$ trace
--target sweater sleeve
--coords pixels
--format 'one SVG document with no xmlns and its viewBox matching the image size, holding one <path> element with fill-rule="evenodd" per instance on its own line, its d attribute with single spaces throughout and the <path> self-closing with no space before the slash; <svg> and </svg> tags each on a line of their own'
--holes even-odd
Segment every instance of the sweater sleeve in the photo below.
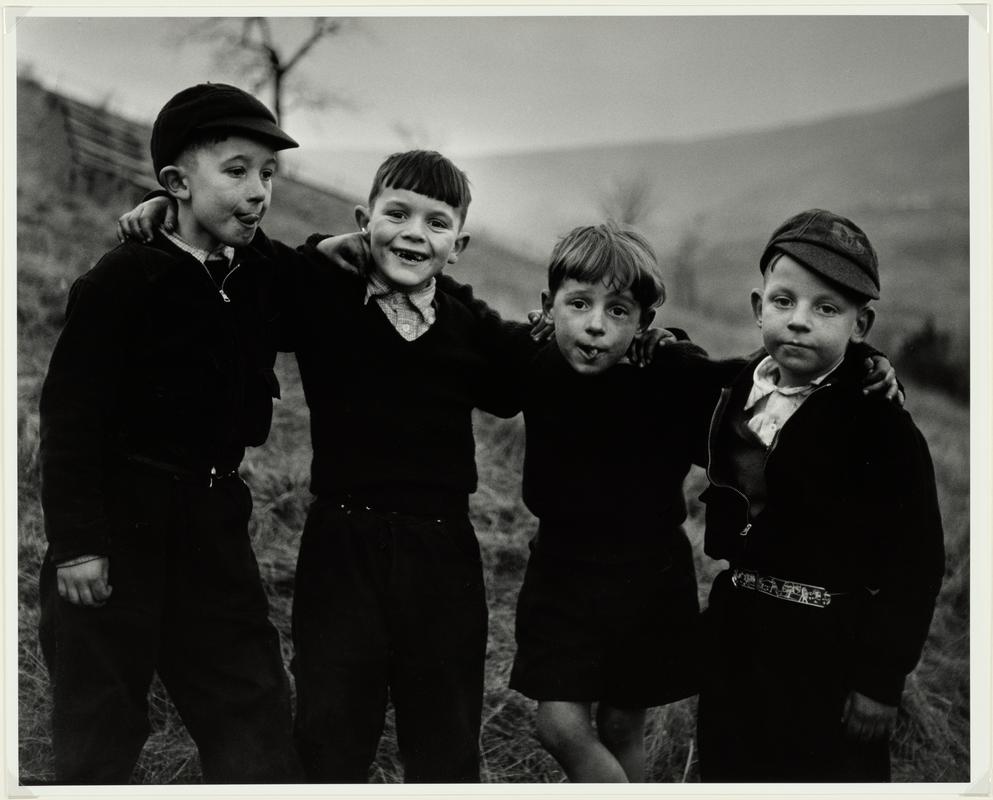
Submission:
<svg viewBox="0 0 993 800">
<path fill-rule="evenodd" d="M 525 368 L 541 346 L 530 338 L 531 325 L 505 320 L 482 300 L 476 297 L 471 286 L 457 282 L 445 274 L 438 274 L 438 289 L 456 300 L 469 311 L 475 323 L 476 343 L 488 363 L 490 372 L 480 405 L 482 409 L 502 417 L 512 417 L 521 410 Z"/>
<path fill-rule="evenodd" d="M 128 337 L 127 314 L 136 305 L 121 288 L 108 281 L 97 282 L 84 275 L 70 289 L 65 324 L 52 355 L 40 398 L 40 438 L 41 496 L 46 532 L 55 562 L 86 554 L 106 554 L 109 536 L 105 489 L 110 441 L 109 429 L 119 401 Z M 114 260 L 114 250 L 103 262 Z M 138 271 L 133 265 L 124 265 L 126 269 Z"/>
<path fill-rule="evenodd" d="M 707 442 L 711 418 L 723 387 L 728 384 L 746 363 L 744 359 L 717 360 L 710 358 L 705 350 L 692 342 L 678 329 L 672 329 L 677 337 L 678 342 L 666 344 L 658 348 L 652 363 L 662 387 L 662 392 L 679 392 L 677 407 L 683 419 L 690 443 L 693 463 L 706 468 L 707 456 Z"/>
<path fill-rule="evenodd" d="M 328 236 L 321 234 L 311 234 L 304 245 L 294 248 L 278 240 L 270 239 L 259 229 L 252 243 L 252 249 L 275 265 L 276 279 L 269 285 L 275 297 L 273 299 L 279 310 L 278 323 L 274 330 L 276 349 L 282 352 L 294 352 L 304 334 L 303 330 L 301 310 L 303 306 L 302 299 L 313 285 L 310 280 L 311 270 L 325 269 L 330 272 L 333 268 L 316 249 L 316 243 Z"/>
<path fill-rule="evenodd" d="M 874 537 L 864 554 L 865 574 L 864 601 L 858 621 L 854 689 L 890 706 L 898 704 L 906 676 L 917 664 L 926 639 L 944 572 L 944 542 L 932 461 L 924 438 L 905 412 L 891 407 L 883 400 L 866 399 L 865 403 L 874 413 L 866 414 L 862 434 L 866 444 L 862 480 L 870 496 L 868 508 L 860 510 L 874 528 Z"/>
</svg>

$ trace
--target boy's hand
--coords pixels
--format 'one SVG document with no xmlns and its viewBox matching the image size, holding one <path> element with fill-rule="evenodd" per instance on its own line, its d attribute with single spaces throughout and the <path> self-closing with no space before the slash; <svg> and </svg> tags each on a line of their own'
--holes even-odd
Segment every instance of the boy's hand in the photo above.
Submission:
<svg viewBox="0 0 993 800">
<path fill-rule="evenodd" d="M 171 232 L 176 229 L 177 217 L 176 206 L 170 198 L 158 196 L 147 200 L 119 217 L 118 222 L 118 239 L 122 242 L 131 239 L 150 243 L 157 228 L 162 227 Z"/>
<path fill-rule="evenodd" d="M 102 607 L 113 592 L 109 582 L 109 559 L 105 557 L 85 556 L 88 560 L 57 568 L 57 588 L 60 597 L 75 605 L 90 607 Z"/>
<path fill-rule="evenodd" d="M 350 273 L 357 274 L 363 276 L 367 275 L 371 268 L 371 254 L 367 232 L 362 231 L 353 233 L 333 236 L 322 240 L 315 247 L 321 255 L 331 261 L 333 265 Z"/>
<path fill-rule="evenodd" d="M 531 338 L 535 341 L 540 343 L 548 340 L 554 335 L 554 322 L 550 316 L 539 310 L 531 310 L 527 315 L 528 321 L 532 326 L 530 333 Z"/>
<path fill-rule="evenodd" d="M 904 395 L 897 382 L 895 370 L 887 358 L 881 355 L 877 355 L 866 359 L 864 363 L 867 373 L 863 381 L 862 390 L 865 395 L 884 391 L 886 399 L 897 403 L 901 408 L 904 404 Z"/>
<path fill-rule="evenodd" d="M 666 328 L 649 328 L 636 334 L 629 348 L 627 355 L 629 361 L 637 366 L 642 367 L 651 363 L 655 351 L 658 346 L 663 346 L 667 343 L 677 341 L 676 336 Z"/>
<path fill-rule="evenodd" d="M 846 699 L 842 716 L 842 721 L 847 736 L 857 741 L 868 743 L 888 737 L 892 732 L 897 716 L 897 707 L 885 704 L 852 690 Z"/>
</svg>

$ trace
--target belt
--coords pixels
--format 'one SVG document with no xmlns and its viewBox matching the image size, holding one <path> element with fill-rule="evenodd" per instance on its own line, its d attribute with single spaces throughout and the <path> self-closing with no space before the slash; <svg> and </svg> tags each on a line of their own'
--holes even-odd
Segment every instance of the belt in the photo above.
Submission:
<svg viewBox="0 0 993 800">
<path fill-rule="evenodd" d="M 168 474 L 176 480 L 185 481 L 211 488 L 217 482 L 235 477 L 239 474 L 238 465 L 216 465 L 197 470 L 188 468 L 138 455 L 128 455 L 127 461 L 158 471 Z"/>
<path fill-rule="evenodd" d="M 830 592 L 822 587 L 760 574 L 756 571 L 733 568 L 731 572 L 731 583 L 738 588 L 756 591 L 778 599 L 821 608 L 827 607 L 832 602 L 832 597 L 847 594 L 843 592 Z"/>
</svg>

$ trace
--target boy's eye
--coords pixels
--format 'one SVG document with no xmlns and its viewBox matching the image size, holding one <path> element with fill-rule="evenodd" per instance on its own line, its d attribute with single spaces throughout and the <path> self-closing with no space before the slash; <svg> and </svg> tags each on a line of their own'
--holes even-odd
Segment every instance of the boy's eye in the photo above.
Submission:
<svg viewBox="0 0 993 800">
<path fill-rule="evenodd" d="M 397 209 L 385 210 L 384 215 L 391 219 L 398 220 L 403 219 L 404 215 L 403 212 Z"/>
<path fill-rule="evenodd" d="M 784 296 L 778 296 L 773 298 L 772 299 L 772 304 L 777 308 L 783 309 L 790 308 L 793 304 L 792 299 Z"/>
<path fill-rule="evenodd" d="M 588 303 L 581 298 L 575 298 L 568 301 L 567 305 L 572 308 L 576 310 L 583 310 L 588 307 Z"/>
<path fill-rule="evenodd" d="M 242 166 L 232 166 L 227 169 L 227 173 L 235 177 L 242 177 L 247 174 L 246 169 Z"/>
<path fill-rule="evenodd" d="M 442 219 L 437 218 L 430 220 L 430 224 L 434 228 L 441 230 L 446 230 L 450 227 L 447 221 Z"/>
<path fill-rule="evenodd" d="M 270 169 L 266 169 L 261 172 L 261 176 L 264 181 L 270 181 L 274 177 L 275 171 Z"/>
<path fill-rule="evenodd" d="M 839 309 L 835 306 L 831 304 L 822 304 L 818 307 L 820 312 L 826 316 L 833 316 L 839 313 Z"/>
<path fill-rule="evenodd" d="M 624 318 L 630 315 L 630 310 L 623 306 L 614 306 L 607 310 L 611 315 L 620 318 Z"/>
</svg>

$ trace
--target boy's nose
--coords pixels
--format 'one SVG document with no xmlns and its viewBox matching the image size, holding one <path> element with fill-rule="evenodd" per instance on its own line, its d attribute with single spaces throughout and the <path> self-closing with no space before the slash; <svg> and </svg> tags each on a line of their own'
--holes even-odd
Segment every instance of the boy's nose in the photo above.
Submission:
<svg viewBox="0 0 993 800">
<path fill-rule="evenodd" d="M 265 183 L 260 179 L 256 179 L 256 180 L 249 182 L 247 190 L 249 199 L 256 202 L 264 201 L 267 195 Z"/>
<path fill-rule="evenodd" d="M 808 330 L 810 326 L 810 316 L 809 309 L 799 305 L 794 308 L 788 326 L 792 330 Z"/>
<path fill-rule="evenodd" d="M 603 313 L 592 311 L 587 318 L 586 329 L 588 332 L 601 333 L 604 331 L 604 322 Z"/>
<path fill-rule="evenodd" d="M 423 241 L 425 236 L 422 223 L 413 219 L 408 221 L 403 230 L 402 234 L 404 237 L 418 241 Z"/>
</svg>

